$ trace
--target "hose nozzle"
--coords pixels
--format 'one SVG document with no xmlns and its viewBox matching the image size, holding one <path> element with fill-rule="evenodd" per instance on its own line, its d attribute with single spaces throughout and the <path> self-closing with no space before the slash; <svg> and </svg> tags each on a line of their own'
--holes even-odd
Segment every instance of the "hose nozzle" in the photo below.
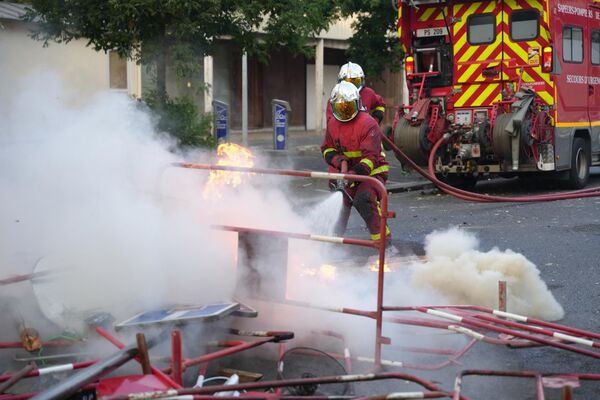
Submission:
<svg viewBox="0 0 600 400">
<path fill-rule="evenodd" d="M 336 182 L 335 187 L 335 191 L 337 191 L 341 192 L 344 197 L 345 198 L 351 203 L 352 203 L 353 199 L 352 198 L 347 191 L 347 182 L 343 179 L 338 179 Z"/>
</svg>

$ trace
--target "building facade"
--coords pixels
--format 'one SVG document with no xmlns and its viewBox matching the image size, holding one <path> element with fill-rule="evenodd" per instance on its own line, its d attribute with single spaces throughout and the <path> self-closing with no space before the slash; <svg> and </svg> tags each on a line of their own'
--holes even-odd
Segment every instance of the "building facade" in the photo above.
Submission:
<svg viewBox="0 0 600 400">
<path fill-rule="evenodd" d="M 291 129 L 302 130 L 319 130 L 325 127 L 325 109 L 330 92 L 337 81 L 338 68 L 348 60 L 344 52 L 348 46 L 348 39 L 353 35 L 352 20 L 341 20 L 331 25 L 329 29 L 320 33 L 312 42 L 315 47 L 315 58 L 292 54 L 285 48 L 274 49 L 265 61 L 249 55 L 244 69 L 242 51 L 230 41 L 224 40 L 218 45 L 215 55 L 198 60 L 201 67 L 196 76 L 184 79 L 176 77 L 174 68 L 167 68 L 167 92 L 173 97 L 188 95 L 194 99 L 200 111 L 211 112 L 213 99 L 223 101 L 230 106 L 231 126 L 232 130 L 241 130 L 243 123 L 242 119 L 244 70 L 246 70 L 247 90 L 248 130 L 266 130 L 272 128 L 271 101 L 277 99 L 288 101 L 292 109 L 289 122 Z M 3 80 L 0 95 L 0 104 L 7 104 L 18 90 L 18 84 L 36 72 L 52 72 L 59 76 L 74 95 L 86 97 L 103 90 L 121 91 L 139 99 L 154 86 L 152 68 L 138 65 L 111 52 L 97 52 L 86 46 L 86 40 L 74 40 L 65 45 L 52 42 L 45 48 L 42 42 L 33 40 L 30 35 L 34 25 L 20 20 L 26 10 L 24 5 L 2 1 L 0 5 L 0 71 Z M 397 81 L 397 74 L 389 74 L 382 83 L 375 83 L 375 88 L 385 99 L 389 109 L 388 115 L 392 114 L 394 104 L 399 104 L 399 87 L 395 88 L 388 83 Z"/>
</svg>

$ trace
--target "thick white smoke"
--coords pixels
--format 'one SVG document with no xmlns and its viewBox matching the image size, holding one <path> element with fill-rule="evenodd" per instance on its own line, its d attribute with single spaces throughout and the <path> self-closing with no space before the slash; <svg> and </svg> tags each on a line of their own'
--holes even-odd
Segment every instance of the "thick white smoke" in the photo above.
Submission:
<svg viewBox="0 0 600 400">
<path fill-rule="evenodd" d="M 154 131 L 152 119 L 142 106 L 121 93 L 102 93 L 74 104 L 68 100 L 73 98 L 50 73 L 28 77 L 10 107 L 0 111 L 0 255 L 0 277 L 49 270 L 56 274 L 33 284 L 36 295 L 45 314 L 62 327 L 78 328 L 82 317 L 93 311 L 109 311 L 119 320 L 141 310 L 166 304 L 195 304 L 232 299 L 235 282 L 235 236 L 231 233 L 221 233 L 209 228 L 210 224 L 229 222 L 227 216 L 244 226 L 260 221 L 263 228 L 277 229 L 296 220 L 278 191 L 263 191 L 264 197 L 252 189 L 212 202 L 203 200 L 202 191 L 207 172 L 171 168 L 171 162 L 182 161 L 182 157 L 171 152 L 172 142 Z M 209 154 L 195 154 L 187 161 L 206 162 Z M 25 282 L 10 288 L 27 294 Z"/>
<path fill-rule="evenodd" d="M 11 107 L 0 111 L 0 276 L 50 269 L 57 275 L 33 284 L 37 299 L 45 313 L 60 327 L 76 327 L 90 311 L 109 311 L 119 320 L 145 309 L 167 304 L 200 303 L 233 299 L 236 282 L 236 235 L 209 229 L 212 223 L 297 232 L 327 233 L 339 208 L 333 196 L 323 209 L 309 207 L 299 213 L 313 212 L 313 219 L 298 216 L 279 180 L 250 175 L 241 187 L 223 190 L 220 197 L 202 198 L 207 172 L 174 168 L 169 165 L 184 158 L 169 151 L 173 143 L 154 131 L 151 116 L 123 94 L 104 93 L 73 106 L 57 79 L 48 74 L 31 78 Z M 495 249 L 485 253 L 477 251 L 477 239 L 457 229 L 430 235 L 426 242 L 427 263 L 401 263 L 395 273 L 386 274 L 385 305 L 461 303 L 496 307 L 498 279 L 508 280 L 508 310 L 547 319 L 561 318 L 563 311 L 539 277 L 539 271 L 522 255 Z M 290 241 L 287 282 L 275 282 L 287 286 L 286 294 L 294 299 L 329 306 L 374 310 L 377 291 L 376 274 L 363 265 L 349 264 L 341 246 L 325 245 L 302 241 Z M 374 341 L 374 321 L 365 318 L 275 306 L 258 302 L 248 304 L 257 307 L 262 318 L 247 322 L 259 329 L 304 330 L 331 329 L 347 334 L 349 341 L 367 355 Z M 210 154 L 186 155 L 187 161 L 208 162 Z M 321 271 L 323 263 L 336 266 L 333 276 L 329 267 Z M 269 259 L 257 264 L 258 270 L 274 261 Z M 386 327 L 386 334 L 399 333 L 396 328 Z M 317 275 L 305 274 L 316 269 Z"/>
<path fill-rule="evenodd" d="M 484 252 L 478 250 L 478 241 L 473 234 L 454 228 L 444 231 L 437 231 L 427 236 L 425 246 L 427 262 L 413 266 L 412 282 L 417 286 L 428 287 L 441 294 L 452 304 L 472 304 L 496 308 L 498 300 L 498 281 L 502 280 L 507 282 L 507 311 L 548 320 L 558 320 L 564 316 L 563 308 L 555 299 L 540 276 L 540 272 L 535 265 L 523 255 L 509 250 L 502 251 L 497 248 Z"/>
</svg>

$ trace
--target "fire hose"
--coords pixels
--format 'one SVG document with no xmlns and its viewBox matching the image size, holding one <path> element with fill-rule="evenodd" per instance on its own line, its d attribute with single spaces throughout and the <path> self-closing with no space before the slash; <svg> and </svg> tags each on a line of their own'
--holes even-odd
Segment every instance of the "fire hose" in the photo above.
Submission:
<svg viewBox="0 0 600 400">
<path fill-rule="evenodd" d="M 449 140 L 451 136 L 447 134 L 442 137 L 433 145 L 428 158 L 428 170 L 426 171 L 409 158 L 391 139 L 382 134 L 382 140 L 404 161 L 419 174 L 432 182 L 445 193 L 464 200 L 476 202 L 535 202 L 565 200 L 579 198 L 596 197 L 600 196 L 600 187 L 591 188 L 565 192 L 557 194 L 550 194 L 512 197 L 508 196 L 497 196 L 475 193 L 456 188 L 438 179 L 435 174 L 434 163 L 437 152 L 443 143 Z"/>
</svg>

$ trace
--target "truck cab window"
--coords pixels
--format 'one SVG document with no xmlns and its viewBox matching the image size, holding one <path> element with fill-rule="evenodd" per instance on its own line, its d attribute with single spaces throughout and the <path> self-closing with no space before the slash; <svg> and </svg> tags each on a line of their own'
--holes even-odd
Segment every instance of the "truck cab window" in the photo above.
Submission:
<svg viewBox="0 0 600 400">
<path fill-rule="evenodd" d="M 600 65 L 600 31 L 598 30 L 593 30 L 591 36 L 591 63 L 594 65 Z"/>
<path fill-rule="evenodd" d="M 528 41 L 533 40 L 539 36 L 539 11 L 534 9 L 530 9 L 528 10 L 523 10 L 513 11 L 510 17 L 510 36 L 513 41 Z"/>
<path fill-rule="evenodd" d="M 467 34 L 467 39 L 470 44 L 473 45 L 489 44 L 495 42 L 496 32 L 496 16 L 490 13 L 489 14 L 473 15 L 469 16 L 467 22 L 468 27 Z"/>
<path fill-rule="evenodd" d="M 581 27 L 565 26 L 563 28 L 563 60 L 566 62 L 581 63 L 583 60 L 583 31 Z"/>
</svg>

